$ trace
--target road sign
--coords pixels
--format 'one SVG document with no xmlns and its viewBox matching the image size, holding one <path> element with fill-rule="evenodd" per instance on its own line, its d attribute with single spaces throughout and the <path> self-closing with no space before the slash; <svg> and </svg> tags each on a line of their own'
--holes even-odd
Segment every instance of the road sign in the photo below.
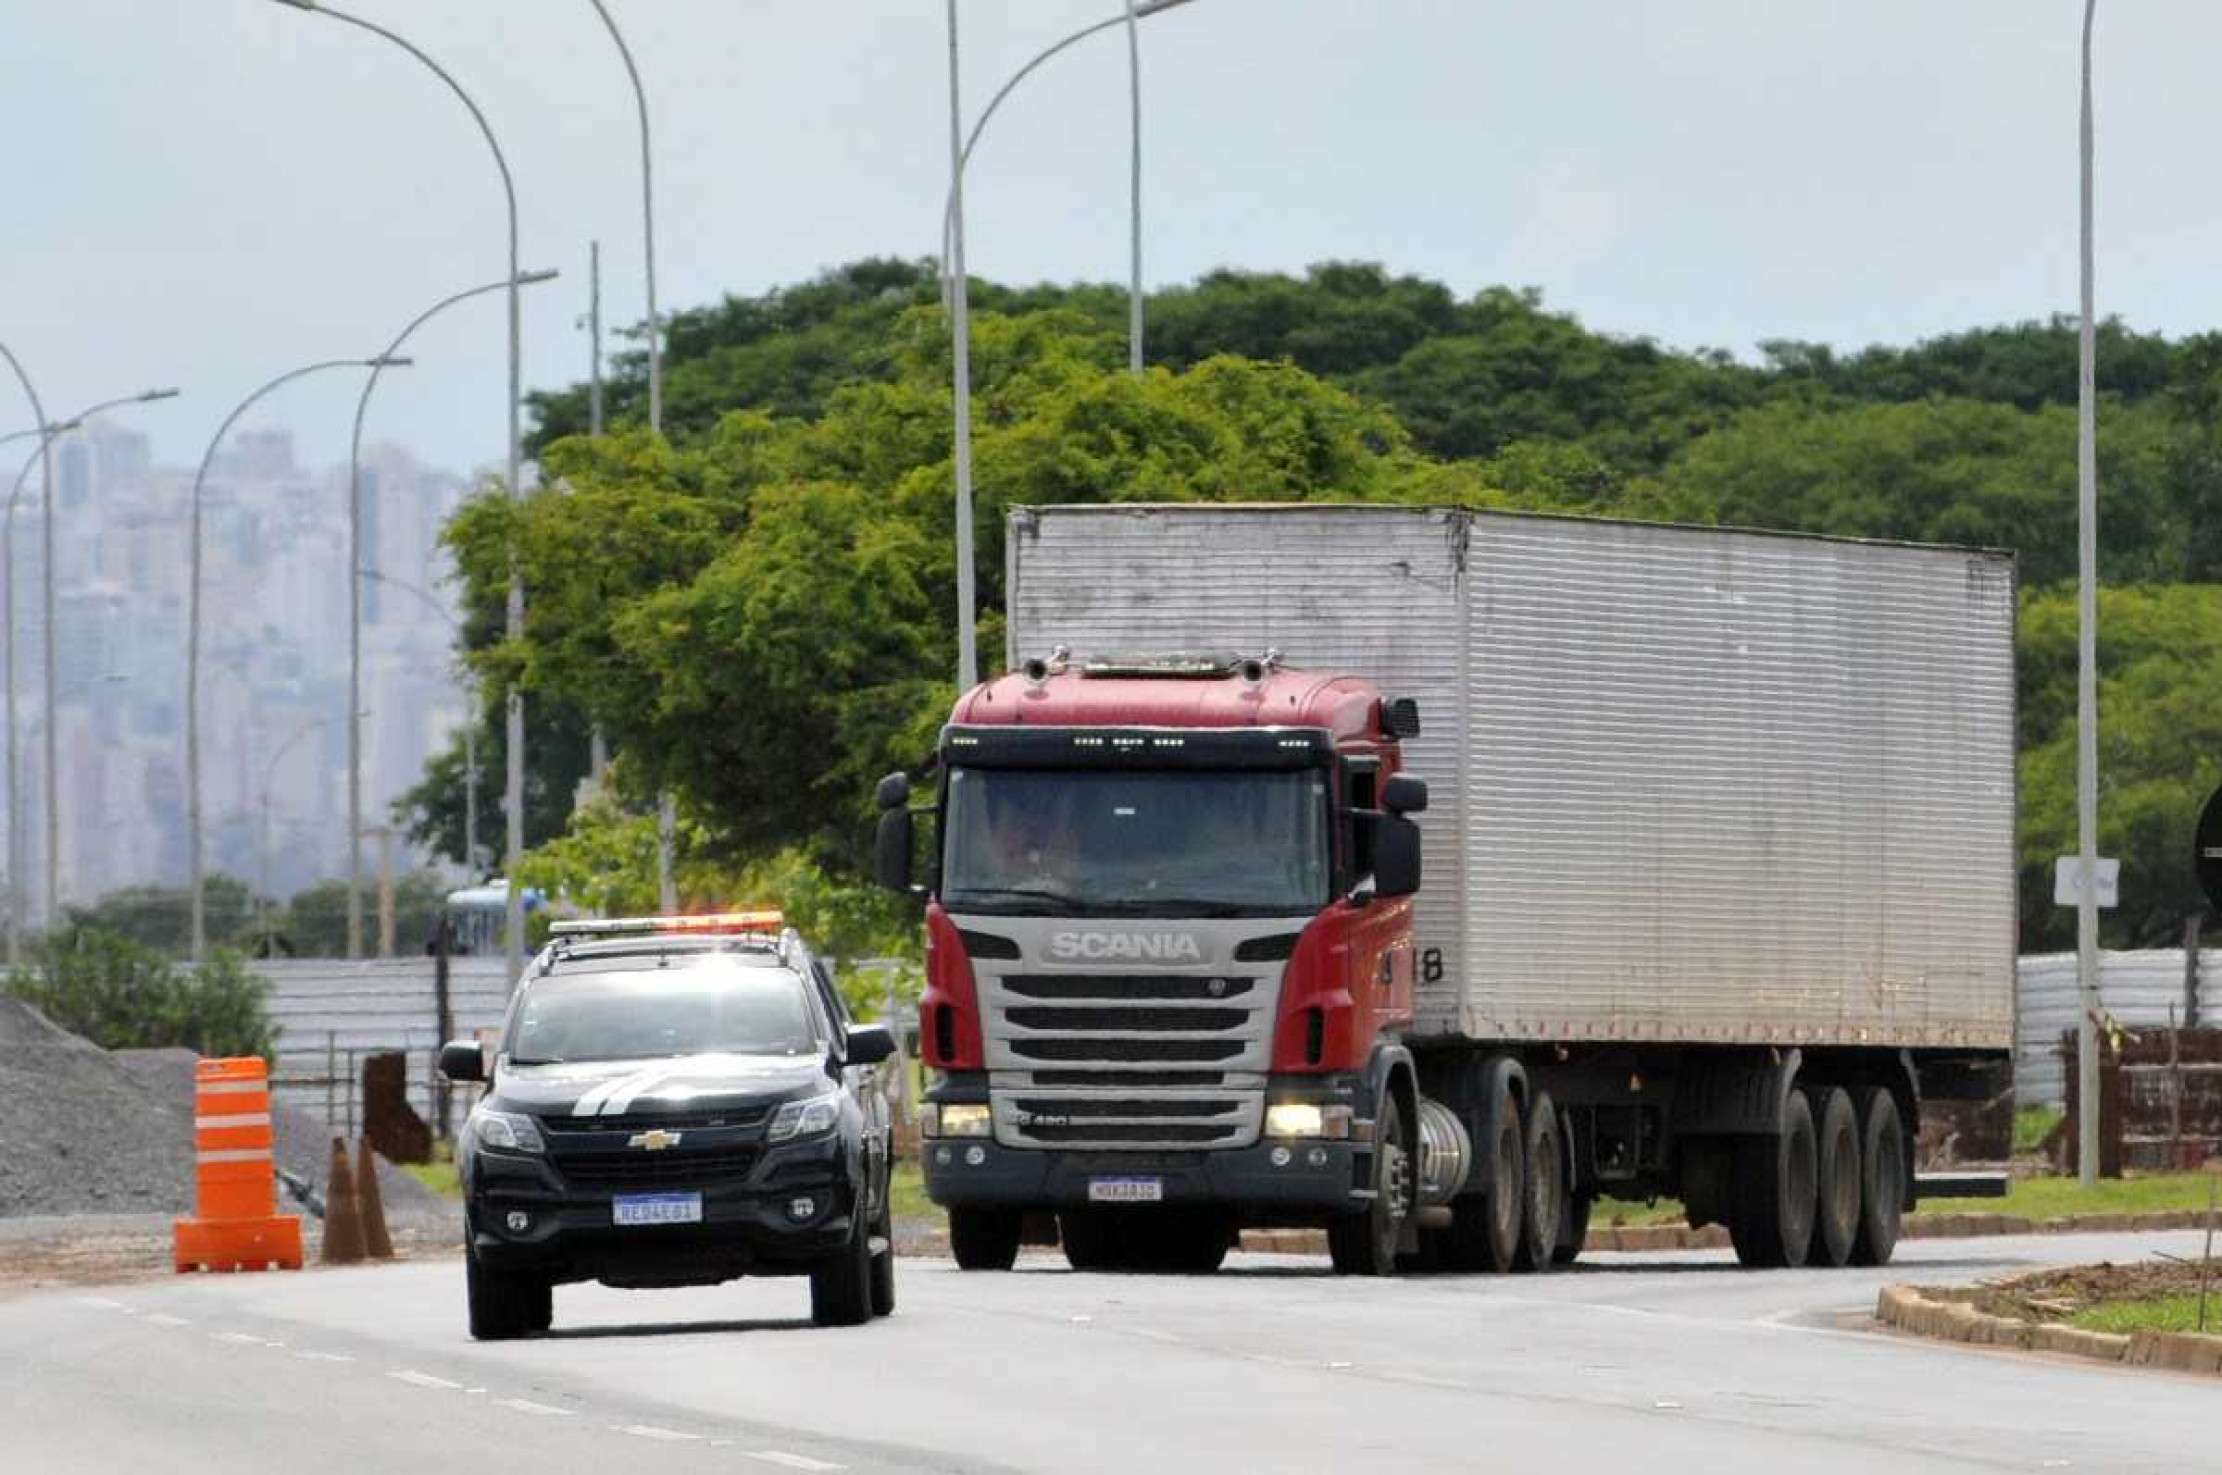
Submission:
<svg viewBox="0 0 2222 1475">
<path fill-rule="evenodd" d="M 2076 856 L 2063 856 L 2056 859 L 2055 882 L 2055 904 L 2069 908 L 2079 905 L 2081 898 L 2079 882 L 2081 870 L 2080 859 Z M 2101 857 L 2095 861 L 2097 878 L 2096 905 L 2101 909 L 2111 909 L 2118 906 L 2119 859 Z"/>
<path fill-rule="evenodd" d="M 2209 799 L 2204 808 L 2196 832 L 2196 875 L 2210 903 L 2218 912 L 2222 912 L 2222 789 L 2218 789 Z"/>
</svg>

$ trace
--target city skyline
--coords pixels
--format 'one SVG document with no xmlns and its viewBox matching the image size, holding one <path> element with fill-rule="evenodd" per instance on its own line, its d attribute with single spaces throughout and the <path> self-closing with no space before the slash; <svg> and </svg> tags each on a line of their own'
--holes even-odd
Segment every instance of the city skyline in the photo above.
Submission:
<svg viewBox="0 0 2222 1475">
<path fill-rule="evenodd" d="M 211 869 L 281 900 L 309 883 L 346 876 L 346 465 L 304 465 L 288 427 L 250 423 L 220 447 L 207 479 L 203 707 Z M 56 442 L 57 701 L 61 783 L 60 904 L 83 906 L 125 886 L 184 886 L 188 872 L 181 730 L 191 469 L 157 462 L 145 434 L 117 420 L 100 420 Z M 456 610 L 439 533 L 473 482 L 380 441 L 364 451 L 364 565 L 386 579 L 364 581 L 365 824 L 376 827 L 468 716 L 452 650 Z M 31 926 L 39 926 L 47 783 L 42 756 L 40 507 L 33 472 L 16 512 L 9 598 L 15 601 L 21 858 Z M 421 858 L 402 846 L 403 868 Z"/>
</svg>

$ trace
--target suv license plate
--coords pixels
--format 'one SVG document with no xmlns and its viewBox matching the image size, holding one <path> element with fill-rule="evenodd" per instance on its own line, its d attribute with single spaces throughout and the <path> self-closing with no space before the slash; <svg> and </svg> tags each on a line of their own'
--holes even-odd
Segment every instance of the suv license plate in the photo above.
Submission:
<svg viewBox="0 0 2222 1475">
<path fill-rule="evenodd" d="M 702 1196 L 698 1193 L 683 1194 L 621 1195 L 613 1199 L 613 1223 L 622 1226 L 698 1223 L 702 1221 Z"/>
<path fill-rule="evenodd" d="M 1092 1178 L 1089 1183 L 1088 1196 L 1090 1202 L 1105 1203 L 1153 1203 L 1163 1201 L 1163 1180 L 1155 1177 L 1125 1177 L 1121 1178 Z"/>
</svg>

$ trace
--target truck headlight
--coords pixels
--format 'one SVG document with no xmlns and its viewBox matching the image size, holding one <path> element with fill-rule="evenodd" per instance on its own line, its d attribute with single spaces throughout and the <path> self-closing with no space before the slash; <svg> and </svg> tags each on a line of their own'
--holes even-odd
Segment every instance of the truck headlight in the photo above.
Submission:
<svg viewBox="0 0 2222 1475">
<path fill-rule="evenodd" d="M 545 1140 L 534 1119 L 527 1115 L 482 1109 L 474 1112 L 471 1119 L 472 1130 L 479 1145 L 483 1147 L 535 1155 L 544 1155 L 546 1150 Z"/>
<path fill-rule="evenodd" d="M 929 1137 L 969 1137 L 984 1138 L 992 1135 L 992 1115 L 988 1105 L 976 1103 L 953 1103 L 939 1105 L 929 1104 L 922 1114 L 922 1133 Z"/>
<path fill-rule="evenodd" d="M 812 1098 L 789 1102 L 780 1107 L 767 1132 L 767 1140 L 774 1143 L 823 1134 L 832 1130 L 838 1121 L 841 1097 L 837 1091 Z"/>
<path fill-rule="evenodd" d="M 1265 1119 L 1265 1135 L 1279 1138 L 1316 1138 L 1343 1140 L 1350 1138 L 1353 1110 L 1347 1105 L 1322 1105 L 1315 1103 L 1279 1103 L 1268 1106 Z"/>
</svg>

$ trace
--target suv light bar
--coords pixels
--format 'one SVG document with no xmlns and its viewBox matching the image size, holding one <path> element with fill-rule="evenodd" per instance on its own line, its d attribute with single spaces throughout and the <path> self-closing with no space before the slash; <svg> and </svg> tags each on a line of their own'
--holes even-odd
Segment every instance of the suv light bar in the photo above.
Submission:
<svg viewBox="0 0 2222 1475">
<path fill-rule="evenodd" d="M 552 937 L 607 937 L 680 934 L 740 935 L 753 934 L 777 936 L 785 925 L 782 911 L 765 908 L 729 913 L 558 921 L 551 926 Z"/>
</svg>

